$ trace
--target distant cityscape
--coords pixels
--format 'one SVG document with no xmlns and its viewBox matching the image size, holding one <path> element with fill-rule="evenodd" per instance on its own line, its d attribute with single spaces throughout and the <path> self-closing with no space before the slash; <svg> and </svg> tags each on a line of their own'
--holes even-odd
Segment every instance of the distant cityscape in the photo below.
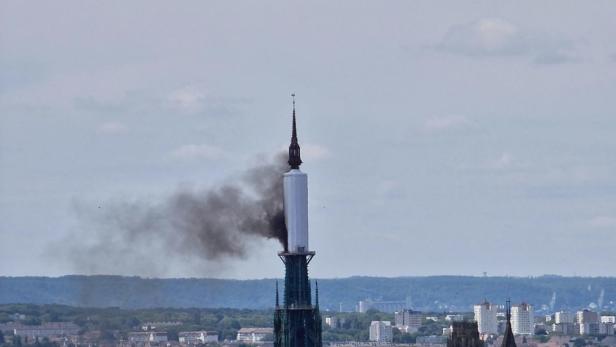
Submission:
<svg viewBox="0 0 616 347">
<path fill-rule="evenodd" d="M 273 329 L 270 310 L 239 310 L 207 315 L 203 312 L 192 315 L 181 310 L 168 312 L 163 309 L 158 315 L 184 319 L 140 321 L 136 318 L 128 318 L 135 312 L 128 310 L 123 311 L 120 325 L 111 329 L 108 322 L 96 327 L 93 322 L 102 314 L 94 309 L 74 308 L 84 315 L 69 321 L 48 321 L 65 319 L 52 312 L 54 306 L 38 306 L 40 310 L 51 312 L 32 315 L 32 307 L 21 312 L 13 312 L 20 306 L 2 305 L 0 311 L 1 346 L 74 347 L 83 346 L 160 347 L 222 346 L 273 346 Z M 338 312 L 328 311 L 323 313 L 323 344 L 336 347 L 351 346 L 375 346 L 379 345 L 433 347 L 501 347 L 507 327 L 506 304 L 483 300 L 473 306 L 473 311 L 461 312 L 423 312 L 408 308 L 409 300 L 393 301 L 381 301 L 366 299 L 357 303 L 355 312 Z M 572 311 L 562 310 L 546 313 L 538 313 L 534 306 L 524 301 L 510 305 L 510 324 L 517 346 L 546 347 L 616 346 L 616 312 L 608 310 L 594 310 L 587 308 Z M 480 345 L 455 346 L 456 341 L 472 341 L 475 334 Z M 249 319 L 234 315 L 248 315 Z M 111 320 L 116 316 L 110 313 Z"/>
</svg>

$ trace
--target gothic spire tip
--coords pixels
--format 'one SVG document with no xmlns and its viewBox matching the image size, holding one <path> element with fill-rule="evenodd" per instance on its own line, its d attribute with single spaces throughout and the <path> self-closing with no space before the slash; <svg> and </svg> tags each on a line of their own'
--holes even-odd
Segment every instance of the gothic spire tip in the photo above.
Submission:
<svg viewBox="0 0 616 347">
<path fill-rule="evenodd" d="M 293 108 L 292 115 L 292 130 L 291 143 L 289 147 L 289 156 L 288 163 L 292 169 L 298 169 L 302 162 L 300 154 L 300 147 L 298 143 L 297 134 L 296 120 L 295 101 L 295 93 L 291 93 L 292 99 Z"/>
</svg>

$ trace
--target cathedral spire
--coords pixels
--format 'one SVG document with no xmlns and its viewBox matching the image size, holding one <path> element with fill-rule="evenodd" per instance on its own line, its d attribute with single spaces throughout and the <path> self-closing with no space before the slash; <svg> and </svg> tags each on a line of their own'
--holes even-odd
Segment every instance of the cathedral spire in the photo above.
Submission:
<svg viewBox="0 0 616 347">
<path fill-rule="evenodd" d="M 507 320 L 506 325 L 506 329 L 503 338 L 502 342 L 501 347 L 517 347 L 516 344 L 514 335 L 512 331 L 511 318 L 511 304 L 509 298 L 506 302 L 506 318 Z"/>
<path fill-rule="evenodd" d="M 292 126 L 292 132 L 291 143 L 289 147 L 289 156 L 288 163 L 292 169 L 298 169 L 302 162 L 300 155 L 300 147 L 298 143 L 297 134 L 296 123 L 295 100 L 295 93 L 291 94 L 293 101 Z"/>
</svg>

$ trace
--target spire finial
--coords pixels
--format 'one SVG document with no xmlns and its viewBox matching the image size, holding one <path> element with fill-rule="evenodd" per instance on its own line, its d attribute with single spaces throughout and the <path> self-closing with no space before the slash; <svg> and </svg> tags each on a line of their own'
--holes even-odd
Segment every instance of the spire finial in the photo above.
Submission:
<svg viewBox="0 0 616 347">
<path fill-rule="evenodd" d="M 289 156 L 288 163 L 292 169 L 299 169 L 299 167 L 302 163 L 300 155 L 300 147 L 298 143 L 297 134 L 296 123 L 295 100 L 295 93 L 292 93 L 293 106 L 292 117 L 292 132 L 291 143 L 289 147 Z"/>
<path fill-rule="evenodd" d="M 511 316 L 511 304 L 510 299 L 507 299 L 506 304 L 506 317 L 508 322 L 510 322 Z"/>
</svg>

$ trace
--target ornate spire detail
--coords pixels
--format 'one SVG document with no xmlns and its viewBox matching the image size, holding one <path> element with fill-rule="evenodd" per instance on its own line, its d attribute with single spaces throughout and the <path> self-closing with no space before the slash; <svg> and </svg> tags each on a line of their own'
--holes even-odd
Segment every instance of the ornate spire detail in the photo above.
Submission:
<svg viewBox="0 0 616 347">
<path fill-rule="evenodd" d="M 288 163 L 292 169 L 298 169 L 302 162 L 300 154 L 300 147 L 298 143 L 296 125 L 295 99 L 295 93 L 291 94 L 293 101 L 292 126 L 292 132 L 291 143 L 289 147 L 289 156 Z"/>
<path fill-rule="evenodd" d="M 507 320 L 506 325 L 506 329 L 504 334 L 502 343 L 501 347 L 517 347 L 516 344 L 514 335 L 512 331 L 511 320 L 511 304 L 509 298 L 506 302 L 506 318 Z"/>
</svg>

